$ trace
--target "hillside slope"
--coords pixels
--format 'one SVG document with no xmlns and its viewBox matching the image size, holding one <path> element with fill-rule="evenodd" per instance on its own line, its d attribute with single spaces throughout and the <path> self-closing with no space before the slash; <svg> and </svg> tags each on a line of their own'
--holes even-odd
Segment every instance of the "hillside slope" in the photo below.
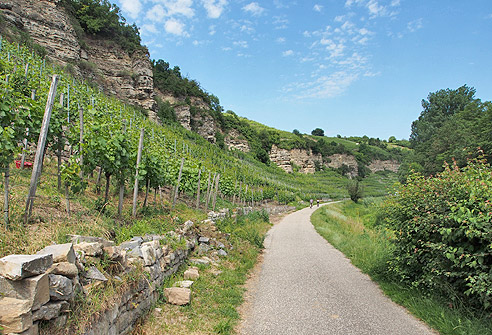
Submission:
<svg viewBox="0 0 492 335">
<path fill-rule="evenodd" d="M 247 152 L 263 163 L 274 163 L 287 172 L 313 173 L 325 169 L 333 169 L 343 175 L 364 177 L 370 173 L 385 170 L 397 172 L 403 153 L 396 148 L 390 148 L 380 141 L 361 141 L 360 146 L 356 142 L 345 139 L 308 136 L 280 131 L 237 116 L 231 111 L 224 113 L 218 98 L 202 89 L 197 81 L 183 77 L 178 66 L 171 67 L 164 60 L 152 61 L 147 49 L 141 45 L 137 27 L 126 24 L 117 6 L 90 0 L 88 8 L 81 7 L 78 2 L 71 0 L 20 0 L 0 5 L 0 32 L 9 39 L 28 44 L 37 52 L 64 67 L 66 71 L 77 77 L 91 80 L 104 92 L 138 107 L 152 120 L 163 123 L 178 124 L 198 134 L 211 143 L 217 144 L 220 148 Z"/>
</svg>

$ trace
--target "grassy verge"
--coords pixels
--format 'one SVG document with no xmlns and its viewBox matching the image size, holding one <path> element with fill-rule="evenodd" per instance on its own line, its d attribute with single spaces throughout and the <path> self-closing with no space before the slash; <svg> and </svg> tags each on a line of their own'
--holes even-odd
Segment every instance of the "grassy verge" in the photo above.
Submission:
<svg viewBox="0 0 492 335">
<path fill-rule="evenodd" d="M 393 301 L 405 307 L 413 314 L 444 335 L 479 335 L 492 334 L 492 318 L 479 312 L 471 310 L 462 305 L 458 306 L 428 292 L 424 292 L 408 286 L 391 277 L 387 270 L 387 262 L 391 256 L 392 247 L 390 239 L 391 232 L 373 228 L 377 215 L 377 200 L 368 199 L 358 204 L 347 202 L 339 203 L 324 207 L 315 212 L 311 219 L 317 231 L 330 243 L 351 259 L 352 263 L 370 276 Z"/>
<path fill-rule="evenodd" d="M 200 278 L 192 285 L 192 300 L 189 305 L 182 307 L 169 305 L 161 301 L 134 333 L 139 335 L 164 334 L 232 334 L 240 316 L 237 309 L 243 301 L 244 285 L 249 272 L 255 264 L 260 251 L 263 246 L 263 239 L 270 226 L 267 213 L 258 212 L 236 219 L 227 219 L 217 225 L 221 232 L 230 234 L 229 242 L 233 245 L 233 250 L 228 251 L 229 255 L 221 260 L 217 266 L 200 266 Z M 182 272 L 178 272 L 163 286 L 170 287 L 175 281 L 182 280 Z"/>
</svg>

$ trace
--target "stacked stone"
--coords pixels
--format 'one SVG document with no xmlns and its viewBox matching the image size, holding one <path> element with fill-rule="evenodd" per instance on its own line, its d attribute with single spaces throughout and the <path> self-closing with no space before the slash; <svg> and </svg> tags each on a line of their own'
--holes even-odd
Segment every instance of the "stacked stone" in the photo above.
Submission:
<svg viewBox="0 0 492 335">
<path fill-rule="evenodd" d="M 195 247 L 196 239 L 192 230 L 193 222 L 188 221 L 178 235 L 172 231 L 168 236 L 149 235 L 135 238 L 116 247 L 113 242 L 101 238 L 84 236 L 72 236 L 72 243 L 48 246 L 34 255 L 11 255 L 0 259 L 0 325 L 4 334 L 12 334 L 35 335 L 39 334 L 39 322 L 43 320 L 53 322 L 58 326 L 64 326 L 76 293 L 86 294 L 91 286 L 97 285 L 108 280 L 94 265 L 101 259 L 110 259 L 112 263 L 118 265 L 120 274 L 129 272 L 136 268 L 142 268 L 146 274 L 135 285 L 131 285 L 108 310 L 98 313 L 97 319 L 91 321 L 91 329 L 86 329 L 85 334 L 130 334 L 138 318 L 145 314 L 159 297 L 157 289 L 161 287 L 164 280 L 176 271 L 185 261 L 190 251 Z M 171 250 L 166 243 L 170 234 L 175 239 L 185 238 L 187 234 L 185 250 Z M 122 280 L 117 275 L 114 280 Z"/>
<path fill-rule="evenodd" d="M 0 301 L 0 323 L 5 334 L 38 334 L 39 320 L 52 320 L 63 325 L 67 319 L 67 314 L 70 309 L 70 304 L 74 296 L 74 287 L 76 287 L 78 272 L 74 250 L 71 243 L 46 247 L 35 255 L 11 255 L 0 259 L 0 293 L 2 297 Z"/>
</svg>

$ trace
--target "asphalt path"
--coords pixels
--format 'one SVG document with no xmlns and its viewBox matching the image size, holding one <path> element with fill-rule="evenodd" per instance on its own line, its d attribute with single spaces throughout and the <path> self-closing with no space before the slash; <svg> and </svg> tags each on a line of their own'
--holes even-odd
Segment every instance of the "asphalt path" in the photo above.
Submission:
<svg viewBox="0 0 492 335">
<path fill-rule="evenodd" d="M 342 335 L 359 334 L 409 335 L 434 334 L 428 327 L 408 313 L 405 309 L 394 303 L 382 293 L 378 286 L 351 264 L 349 260 L 319 235 L 310 222 L 310 216 L 318 208 L 314 207 L 298 211 L 287 216 L 270 230 L 265 241 L 265 250 L 263 262 L 256 281 L 249 291 L 249 306 L 245 313 L 240 333 L 245 335 L 278 334 L 286 335 L 291 334 L 338 334 Z"/>
</svg>

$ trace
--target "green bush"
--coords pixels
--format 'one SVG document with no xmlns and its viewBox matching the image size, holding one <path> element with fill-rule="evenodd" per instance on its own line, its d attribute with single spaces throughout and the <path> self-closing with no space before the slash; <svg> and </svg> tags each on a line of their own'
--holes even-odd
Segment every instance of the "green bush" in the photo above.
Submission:
<svg viewBox="0 0 492 335">
<path fill-rule="evenodd" d="M 395 255 L 390 264 L 392 271 L 403 280 L 411 282 L 413 286 L 436 290 L 451 300 L 458 298 L 484 309 L 490 309 L 492 300 L 492 172 L 491 166 L 484 161 L 473 160 L 464 169 L 446 166 L 444 171 L 433 177 L 425 178 L 419 174 L 414 174 L 409 177 L 406 184 L 384 205 L 385 222 L 395 233 Z"/>
</svg>

